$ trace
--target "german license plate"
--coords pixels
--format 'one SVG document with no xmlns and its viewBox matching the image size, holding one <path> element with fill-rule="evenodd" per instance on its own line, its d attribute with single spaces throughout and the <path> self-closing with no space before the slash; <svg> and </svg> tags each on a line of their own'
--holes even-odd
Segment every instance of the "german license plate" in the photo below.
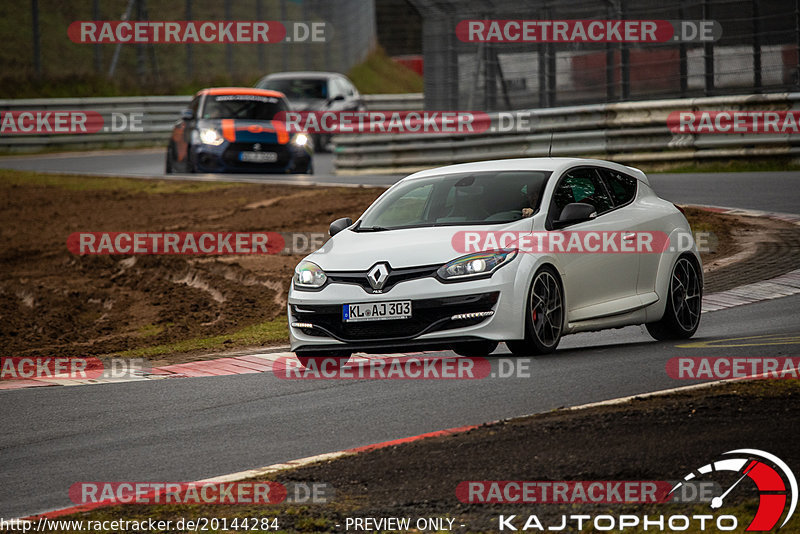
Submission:
<svg viewBox="0 0 800 534">
<path fill-rule="evenodd" d="M 240 161 L 247 162 L 256 162 L 260 163 L 271 162 L 277 162 L 277 152 L 249 152 L 240 152 Z"/>
<path fill-rule="evenodd" d="M 343 306 L 343 322 L 351 322 L 396 319 L 406 319 L 411 317 L 411 301 L 394 301 L 392 302 L 358 303 L 354 304 L 347 304 Z"/>
</svg>

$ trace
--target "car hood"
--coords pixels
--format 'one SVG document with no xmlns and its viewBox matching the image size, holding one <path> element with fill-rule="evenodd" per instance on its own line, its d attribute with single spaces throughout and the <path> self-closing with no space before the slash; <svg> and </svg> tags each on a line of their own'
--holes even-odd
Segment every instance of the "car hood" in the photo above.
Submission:
<svg viewBox="0 0 800 534">
<path fill-rule="evenodd" d="M 320 249 L 306 258 L 328 271 L 360 271 L 368 269 L 378 262 L 388 262 L 392 268 L 398 268 L 442 264 L 464 255 L 463 251 L 457 250 L 452 241 L 458 232 L 468 231 L 507 230 L 512 227 L 516 230 L 521 230 L 520 226 L 525 226 L 530 231 L 530 223 L 521 225 L 512 223 L 511 225 L 477 225 L 415 228 L 372 232 L 356 232 L 344 229 L 331 239 Z"/>
<path fill-rule="evenodd" d="M 235 119 L 204 119 L 198 122 L 198 128 L 214 128 L 220 131 L 226 141 L 231 142 L 283 144 L 288 144 L 290 136 L 283 122 L 277 121 L 266 121 Z"/>
</svg>

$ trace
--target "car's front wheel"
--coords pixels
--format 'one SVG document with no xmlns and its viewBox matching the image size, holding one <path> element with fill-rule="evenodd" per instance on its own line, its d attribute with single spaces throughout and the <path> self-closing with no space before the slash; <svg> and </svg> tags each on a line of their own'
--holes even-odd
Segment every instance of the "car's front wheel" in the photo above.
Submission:
<svg viewBox="0 0 800 534">
<path fill-rule="evenodd" d="M 325 354 L 297 355 L 297 358 L 304 367 L 319 370 L 325 367 L 326 370 L 337 370 L 344 366 L 349 361 L 351 354 L 349 353 L 332 353 L 330 354 Z"/>
<path fill-rule="evenodd" d="M 702 303 L 702 288 L 701 277 L 696 262 L 688 256 L 681 256 L 673 268 L 669 283 L 665 313 L 661 320 L 645 325 L 651 336 L 658 340 L 685 339 L 692 337 L 696 331 L 699 325 Z"/>
<path fill-rule="evenodd" d="M 456 343 L 450 348 L 457 354 L 466 357 L 477 357 L 486 356 L 492 353 L 496 349 L 499 344 L 497 341 L 485 340 L 477 340 L 475 341 L 468 341 Z"/>
<path fill-rule="evenodd" d="M 559 278 L 556 272 L 552 267 L 544 266 L 536 274 L 531 285 L 527 302 L 525 340 L 506 341 L 506 345 L 513 354 L 519 356 L 523 356 L 552 353 L 559 343 L 563 329 L 564 314 L 563 293 Z"/>
</svg>

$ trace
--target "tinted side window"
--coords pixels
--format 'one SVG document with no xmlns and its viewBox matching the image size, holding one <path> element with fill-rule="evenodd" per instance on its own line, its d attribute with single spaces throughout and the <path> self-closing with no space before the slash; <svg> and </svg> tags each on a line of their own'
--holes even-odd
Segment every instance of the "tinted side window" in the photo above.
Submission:
<svg viewBox="0 0 800 534">
<path fill-rule="evenodd" d="M 637 180 L 631 177 L 613 170 L 607 169 L 598 169 L 605 180 L 612 198 L 616 207 L 632 201 L 636 194 L 637 188 Z"/>
<path fill-rule="evenodd" d="M 555 208 L 552 218 L 557 219 L 560 215 L 561 211 L 567 204 L 576 202 L 592 204 L 599 215 L 611 209 L 612 204 L 601 181 L 592 168 L 580 168 L 569 171 L 561 180 L 553 195 L 553 201 Z"/>
</svg>

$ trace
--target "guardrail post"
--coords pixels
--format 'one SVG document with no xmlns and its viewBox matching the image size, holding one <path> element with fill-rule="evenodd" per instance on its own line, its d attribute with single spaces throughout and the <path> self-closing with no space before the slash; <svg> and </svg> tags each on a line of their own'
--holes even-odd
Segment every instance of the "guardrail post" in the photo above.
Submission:
<svg viewBox="0 0 800 534">
<path fill-rule="evenodd" d="M 41 50 L 40 41 L 39 13 L 38 0 L 31 0 L 32 21 L 33 56 L 35 72 L 37 77 L 41 77 L 42 73 Z"/>
<path fill-rule="evenodd" d="M 752 0 L 752 14 L 753 50 L 754 80 L 755 91 L 760 94 L 762 87 L 762 67 L 761 44 L 760 32 L 761 28 L 760 19 L 759 0 Z"/>
<path fill-rule="evenodd" d="M 714 50 L 713 43 L 708 41 L 703 44 L 704 50 L 705 80 L 705 87 L 704 92 L 707 97 L 714 93 L 714 88 L 715 84 L 714 79 Z M 711 20 L 711 12 L 709 0 L 702 0 L 702 16 L 703 20 Z"/>
<path fill-rule="evenodd" d="M 186 68 L 187 78 L 190 79 L 193 77 L 193 47 L 192 43 L 188 43 L 185 45 L 186 49 Z M 185 7 L 185 20 L 192 20 L 192 0 L 186 0 Z"/>
<path fill-rule="evenodd" d="M 679 45 L 679 65 L 680 87 L 680 93 L 684 98 L 688 92 L 688 67 L 687 48 L 685 43 L 682 40 Z M 680 0 L 679 5 L 679 13 L 678 20 L 685 20 L 686 16 L 685 11 L 685 0 Z"/>
</svg>

